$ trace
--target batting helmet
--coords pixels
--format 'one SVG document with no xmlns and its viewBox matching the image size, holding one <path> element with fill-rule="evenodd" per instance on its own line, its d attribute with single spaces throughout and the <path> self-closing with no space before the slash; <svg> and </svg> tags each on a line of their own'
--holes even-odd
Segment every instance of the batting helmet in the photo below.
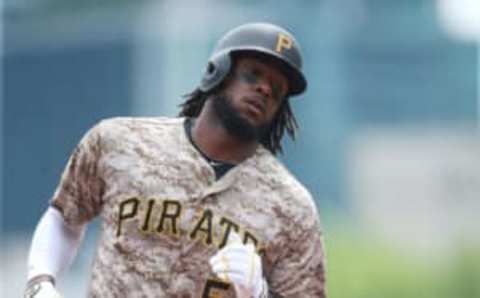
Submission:
<svg viewBox="0 0 480 298">
<path fill-rule="evenodd" d="M 232 54 L 243 52 L 249 52 L 258 53 L 272 57 L 278 61 L 284 70 L 289 82 L 289 88 L 288 95 L 294 95 L 302 93 L 306 89 L 307 83 L 302 71 L 302 57 L 300 47 L 298 43 L 291 33 L 280 27 L 269 23 L 249 23 L 235 28 L 228 32 L 219 40 L 210 57 L 199 87 L 201 91 L 207 92 L 220 84 L 224 79 L 231 69 L 232 63 Z"/>
</svg>

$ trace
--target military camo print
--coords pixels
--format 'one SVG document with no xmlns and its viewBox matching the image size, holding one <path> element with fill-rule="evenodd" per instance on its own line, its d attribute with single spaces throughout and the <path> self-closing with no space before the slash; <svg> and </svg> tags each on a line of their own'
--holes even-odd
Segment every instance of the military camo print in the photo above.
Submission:
<svg viewBox="0 0 480 298">
<path fill-rule="evenodd" d="M 71 156 L 51 203 L 61 211 L 66 221 L 72 225 L 86 223 L 98 215 L 102 218 L 102 231 L 93 266 L 88 297 L 207 297 L 235 297 L 232 288 L 225 290 L 218 287 L 207 260 L 224 244 L 230 230 L 236 230 L 244 241 L 254 243 L 262 258 L 264 273 L 271 291 L 281 297 L 325 297 L 324 258 L 318 214 L 308 191 L 265 149 L 260 147 L 253 156 L 231 170 L 217 182 L 213 170 L 189 141 L 183 127 L 184 118 L 115 118 L 102 121 L 85 135 Z"/>
</svg>

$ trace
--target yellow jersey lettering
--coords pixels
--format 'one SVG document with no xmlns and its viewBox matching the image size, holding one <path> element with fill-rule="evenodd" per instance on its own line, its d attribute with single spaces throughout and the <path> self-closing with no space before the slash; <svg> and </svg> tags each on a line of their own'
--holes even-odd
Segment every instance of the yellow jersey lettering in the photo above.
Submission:
<svg viewBox="0 0 480 298">
<path fill-rule="evenodd" d="M 225 226 L 224 230 L 223 237 L 218 247 L 221 248 L 225 246 L 231 230 L 233 226 L 234 231 L 238 233 L 239 231 L 239 225 L 238 225 L 232 221 L 224 217 L 222 217 L 220 221 L 220 224 L 221 226 Z"/>
<path fill-rule="evenodd" d="M 182 207 L 180 203 L 177 201 L 169 200 L 165 200 L 163 203 L 163 208 L 161 216 L 157 228 L 157 232 L 161 233 L 161 232 L 167 230 L 164 226 L 166 219 L 170 220 L 170 228 L 169 232 L 173 234 L 178 236 L 179 235 L 179 231 L 177 229 L 177 221 L 180 215 Z"/>
<path fill-rule="evenodd" d="M 245 244 L 249 244 L 247 243 L 252 242 L 255 247 L 258 245 L 258 240 L 251 232 L 247 231 L 245 231 L 243 242 Z"/>
<path fill-rule="evenodd" d="M 155 201 L 154 199 L 150 199 L 148 202 L 148 205 L 144 221 L 143 225 L 141 229 L 144 233 L 145 232 L 149 231 L 149 224 L 153 207 L 155 203 Z"/>
<path fill-rule="evenodd" d="M 119 208 L 118 219 L 118 223 L 116 237 L 120 236 L 122 223 L 125 220 L 134 217 L 136 214 L 138 209 L 139 199 L 134 197 L 126 200 L 120 203 Z"/>
<path fill-rule="evenodd" d="M 226 291 L 230 288 L 230 284 L 221 280 L 217 279 L 207 279 L 202 296 L 202 298 L 219 298 L 223 297 L 222 292 Z"/>
<path fill-rule="evenodd" d="M 190 238 L 193 239 L 197 238 L 197 233 L 202 232 L 206 235 L 203 237 L 204 243 L 209 246 L 212 242 L 212 219 L 213 215 L 211 211 L 208 209 L 204 210 L 204 211 L 202 216 L 190 234 Z"/>
</svg>

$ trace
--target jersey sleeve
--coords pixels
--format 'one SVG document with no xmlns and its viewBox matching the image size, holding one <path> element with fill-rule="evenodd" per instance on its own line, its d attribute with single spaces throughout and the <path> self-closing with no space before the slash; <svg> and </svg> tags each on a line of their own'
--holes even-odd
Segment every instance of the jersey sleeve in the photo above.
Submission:
<svg viewBox="0 0 480 298">
<path fill-rule="evenodd" d="M 316 208 L 312 201 L 308 208 L 303 216 L 296 217 L 284 233 L 280 249 L 281 253 L 275 265 L 268 281 L 272 297 L 311 297 L 322 298 L 326 297 L 325 282 L 325 257 L 320 222 Z"/>
<path fill-rule="evenodd" d="M 72 153 L 65 168 L 58 186 L 51 200 L 51 205 L 60 211 L 68 224 L 76 225 L 85 223 L 95 217 L 100 211 L 102 204 L 102 198 L 105 186 L 104 180 L 102 178 L 102 172 L 100 164 L 100 160 L 102 149 L 101 144 L 100 123 L 88 131 L 83 137 Z"/>
</svg>

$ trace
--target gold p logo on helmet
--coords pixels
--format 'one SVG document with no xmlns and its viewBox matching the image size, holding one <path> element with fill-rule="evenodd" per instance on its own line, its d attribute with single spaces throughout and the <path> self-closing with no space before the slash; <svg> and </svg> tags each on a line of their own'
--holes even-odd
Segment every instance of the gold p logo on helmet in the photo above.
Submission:
<svg viewBox="0 0 480 298">
<path fill-rule="evenodd" d="M 289 49 L 291 48 L 293 44 L 292 39 L 288 36 L 282 33 L 278 33 L 277 40 L 277 42 L 275 50 L 276 52 L 280 53 L 285 49 Z"/>
</svg>

